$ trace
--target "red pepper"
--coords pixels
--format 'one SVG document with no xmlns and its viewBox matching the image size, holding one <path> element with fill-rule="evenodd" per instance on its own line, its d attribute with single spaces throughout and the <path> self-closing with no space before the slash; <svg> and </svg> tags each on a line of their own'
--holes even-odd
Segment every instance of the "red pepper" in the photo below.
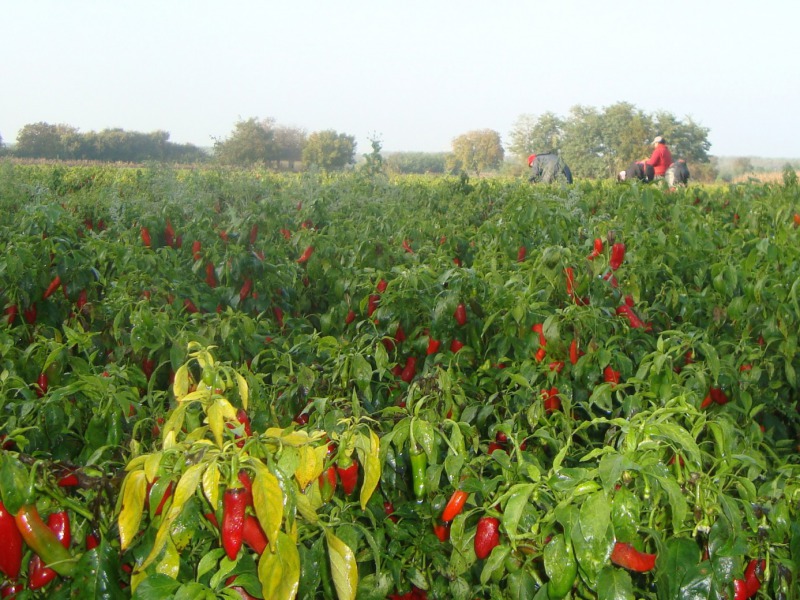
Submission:
<svg viewBox="0 0 800 600">
<path fill-rule="evenodd" d="M 155 510 L 154 516 L 158 516 L 162 514 L 164 508 L 167 501 L 171 496 L 173 492 L 173 482 L 170 480 L 167 485 L 166 489 L 164 489 L 163 493 Z M 152 489 L 152 484 L 148 492 L 148 502 L 149 500 L 149 496 Z"/>
<path fill-rule="evenodd" d="M 219 233 L 220 238 L 226 243 L 228 243 L 229 239 L 228 234 L 226 230 L 221 230 Z"/>
<path fill-rule="evenodd" d="M 466 308 L 464 303 L 459 303 L 456 308 L 454 313 L 454 317 L 456 321 L 459 326 L 464 326 L 467 322 L 467 317 Z"/>
<path fill-rule="evenodd" d="M 566 283 L 566 287 L 567 295 L 571 297 L 574 293 L 574 268 L 570 267 L 565 268 Z"/>
<path fill-rule="evenodd" d="M 241 547 L 243 540 L 243 532 L 247 502 L 247 492 L 243 487 L 227 488 L 223 495 L 223 515 L 221 531 L 222 540 L 222 544 L 229 559 L 235 560 Z"/>
<path fill-rule="evenodd" d="M 405 251 L 412 254 L 414 253 L 414 250 L 411 248 L 410 243 L 408 239 L 404 239 L 402 243 L 402 246 Z"/>
<path fill-rule="evenodd" d="M 155 360 L 147 357 L 142 358 L 142 370 L 145 375 L 148 382 L 152 376 L 155 366 Z"/>
<path fill-rule="evenodd" d="M 548 414 L 560 409 L 561 407 L 561 402 L 559 396 L 559 390 L 555 387 L 553 387 L 548 390 L 542 390 L 540 394 L 544 404 L 545 412 Z"/>
<path fill-rule="evenodd" d="M 239 295 L 240 302 L 244 302 L 245 299 L 250 295 L 252 288 L 252 280 L 249 278 L 245 278 L 244 282 L 240 290 Z"/>
<path fill-rule="evenodd" d="M 385 501 L 383 505 L 384 507 L 384 512 L 388 519 L 397 524 L 398 519 L 396 515 L 393 514 L 395 509 L 393 503 L 389 501 Z"/>
<path fill-rule="evenodd" d="M 58 480 L 57 485 L 60 487 L 75 487 L 79 485 L 79 480 L 78 476 L 74 473 L 67 473 Z"/>
<path fill-rule="evenodd" d="M 165 232 L 164 236 L 166 245 L 172 247 L 174 246 L 175 237 L 175 233 L 170 221 L 169 222 L 169 218 L 166 223 Z"/>
<path fill-rule="evenodd" d="M 15 518 L 16 525 L 26 544 L 40 557 L 42 561 L 57 573 L 64 576 L 71 576 L 74 572 L 76 563 L 68 550 L 62 543 L 53 531 L 42 521 L 35 504 L 22 505 Z"/>
<path fill-rule="evenodd" d="M 388 285 L 388 282 L 384 279 L 380 279 L 376 286 L 376 288 L 377 292 L 381 294 L 384 293 Z"/>
<path fill-rule="evenodd" d="M 604 381 L 609 383 L 616 384 L 620 383 L 620 371 L 613 370 L 612 365 L 607 365 L 604 369 L 603 373 L 604 377 Z"/>
<path fill-rule="evenodd" d="M 525 246 L 523 245 L 519 247 L 517 255 L 517 262 L 522 262 L 525 260 L 527 251 Z"/>
<path fill-rule="evenodd" d="M 192 244 L 192 253 L 194 261 L 200 260 L 201 256 L 201 251 L 202 245 L 199 240 L 195 240 Z"/>
<path fill-rule="evenodd" d="M 185 299 L 183 303 L 184 307 L 188 313 L 193 314 L 197 313 L 200 311 L 199 310 L 193 302 L 193 301 L 189 299 Z"/>
<path fill-rule="evenodd" d="M 351 462 L 337 463 L 336 470 L 344 492 L 348 496 L 354 492 L 358 481 L 358 464 L 355 460 L 349 459 Z"/>
<path fill-rule="evenodd" d="M 247 471 L 243 469 L 241 469 L 238 474 L 238 480 L 242 485 L 245 491 L 246 496 L 245 501 L 246 506 L 253 506 L 252 481 Z"/>
<path fill-rule="evenodd" d="M 542 362 L 546 356 L 546 351 L 544 347 L 539 347 L 541 348 L 538 348 L 535 354 L 535 358 L 538 362 Z"/>
<path fill-rule="evenodd" d="M 335 492 L 337 483 L 337 478 L 336 467 L 330 466 L 320 475 L 318 480 L 319 482 L 320 492 L 324 502 L 328 502 L 333 496 Z"/>
<path fill-rule="evenodd" d="M 452 494 L 442 514 L 442 521 L 447 522 L 451 521 L 460 514 L 469 495 L 469 493 L 462 490 L 457 489 Z"/>
<path fill-rule="evenodd" d="M 713 401 L 719 405 L 723 405 L 729 403 L 729 398 L 721 388 L 717 387 L 712 387 L 709 393 Z"/>
<path fill-rule="evenodd" d="M 655 567 L 656 554 L 650 554 L 638 551 L 630 544 L 616 541 L 610 557 L 612 563 L 616 565 L 632 571 L 643 573 L 651 570 Z"/>
<path fill-rule="evenodd" d="M 400 377 L 404 382 L 409 383 L 412 381 L 416 373 L 416 358 L 411 356 L 407 357 L 405 366 L 402 371 Z"/>
<path fill-rule="evenodd" d="M 345 324 L 348 325 L 352 323 L 355 319 L 356 317 L 356 313 L 351 309 L 349 309 L 347 314 L 345 318 Z"/>
<path fill-rule="evenodd" d="M 250 419 L 246 411 L 242 408 L 237 409 L 237 419 L 244 427 L 245 435 L 249 437 L 252 435 L 252 428 Z"/>
<path fill-rule="evenodd" d="M 4 573 L 7 578 L 13 581 L 17 578 L 20 570 L 23 551 L 22 537 L 16 525 L 14 517 L 4 506 L 0 500 L 0 572 Z"/>
<path fill-rule="evenodd" d="M 254 223 L 251 228 L 250 230 L 249 237 L 249 241 L 251 245 L 254 245 L 257 239 L 258 231 L 258 224 Z"/>
<path fill-rule="evenodd" d="M 145 247 L 149 248 L 151 245 L 151 238 L 149 230 L 147 227 L 141 227 L 141 238 Z"/>
<path fill-rule="evenodd" d="M 88 300 L 87 299 L 87 293 L 85 289 L 81 289 L 79 293 L 78 298 L 76 301 L 76 307 L 78 311 L 81 311 L 86 304 Z"/>
<path fill-rule="evenodd" d="M 6 316 L 6 322 L 9 326 L 13 324 L 15 320 L 18 313 L 18 309 L 17 305 L 10 305 L 5 308 L 4 313 Z"/>
<path fill-rule="evenodd" d="M 450 523 L 443 523 L 433 522 L 433 529 L 434 533 L 441 542 L 447 542 L 450 538 Z"/>
<path fill-rule="evenodd" d="M 57 574 L 54 570 L 46 566 L 42 560 L 38 555 L 34 555 L 31 560 L 28 567 L 29 575 L 28 580 L 30 589 L 35 590 L 44 586 L 55 578 Z M 71 533 L 69 517 L 66 511 L 60 511 L 49 515 L 47 524 L 49 528 L 56 536 L 63 546 L 68 549 L 71 542 Z"/>
<path fill-rule="evenodd" d="M 371 317 L 377 308 L 380 298 L 380 296 L 376 294 L 371 294 L 368 299 L 368 303 L 367 312 L 368 317 Z"/>
<path fill-rule="evenodd" d="M 275 306 L 272 310 L 279 328 L 283 328 L 284 324 L 283 315 L 283 311 L 279 306 Z"/>
<path fill-rule="evenodd" d="M 61 284 L 61 280 L 59 275 L 56 275 L 51 281 L 47 288 L 43 294 L 42 299 L 47 299 Z"/>
<path fill-rule="evenodd" d="M 763 559 L 752 559 L 748 564 L 745 570 L 745 581 L 748 594 L 748 598 L 754 596 L 759 590 L 761 586 L 761 577 L 763 576 L 766 565 L 766 561 Z"/>
<path fill-rule="evenodd" d="M 746 581 L 742 579 L 734 579 L 734 600 L 746 600 L 750 597 L 748 593 Z"/>
<path fill-rule="evenodd" d="M 560 373 L 563 369 L 565 367 L 565 363 L 562 361 L 552 361 L 554 362 L 550 362 L 548 366 L 551 371 L 555 371 L 556 373 Z"/>
<path fill-rule="evenodd" d="M 86 537 L 85 542 L 86 550 L 89 551 L 100 545 L 100 541 L 96 534 L 90 532 Z"/>
<path fill-rule="evenodd" d="M 208 286 L 212 288 L 216 288 L 217 286 L 216 278 L 215 273 L 215 267 L 213 262 L 208 262 L 205 269 L 206 273 L 206 282 Z"/>
<path fill-rule="evenodd" d="M 313 246 L 308 246 L 297 260 L 297 262 L 302 264 L 303 263 L 307 262 L 311 256 L 313 254 L 314 250 Z"/>
<path fill-rule="evenodd" d="M 242 531 L 242 541 L 255 552 L 261 555 L 268 544 L 268 539 L 257 518 L 251 515 L 246 515 Z"/>
<path fill-rule="evenodd" d="M 450 347 L 450 351 L 454 353 L 458 352 L 463 348 L 465 344 L 464 343 L 457 339 L 453 339 L 451 342 Z"/>
<path fill-rule="evenodd" d="M 587 257 L 588 260 L 592 260 L 602 254 L 603 250 L 603 242 L 601 238 L 594 238 L 594 246 L 593 250 Z"/>
<path fill-rule="evenodd" d="M 292 235 L 290 231 L 282 227 L 279 231 L 284 239 L 287 240 L 291 239 L 291 235 Z"/>
<path fill-rule="evenodd" d="M 482 560 L 488 557 L 494 547 L 499 546 L 499 521 L 497 518 L 484 516 L 478 522 L 474 540 L 474 548 L 477 558 Z"/>
<path fill-rule="evenodd" d="M 505 446 L 501 443 L 494 441 L 496 442 L 491 442 L 488 444 L 487 453 L 490 455 L 494 452 L 498 450 L 503 450 Z"/>
<path fill-rule="evenodd" d="M 574 365 L 576 364 L 579 358 L 579 353 L 576 339 L 573 339 L 570 345 L 569 350 L 569 355 L 571 364 Z"/>
<path fill-rule="evenodd" d="M 435 339 L 430 335 L 426 352 L 427 355 L 435 354 L 438 352 L 441 342 Z"/>
<path fill-rule="evenodd" d="M 624 260 L 626 247 L 624 243 L 615 243 L 612 247 L 611 253 L 611 257 L 609 263 L 612 270 L 617 270 L 622 264 Z"/>
<path fill-rule="evenodd" d="M 35 303 L 32 303 L 29 307 L 23 310 L 23 315 L 25 320 L 28 324 L 32 325 L 36 322 L 37 316 L 37 307 Z"/>
</svg>

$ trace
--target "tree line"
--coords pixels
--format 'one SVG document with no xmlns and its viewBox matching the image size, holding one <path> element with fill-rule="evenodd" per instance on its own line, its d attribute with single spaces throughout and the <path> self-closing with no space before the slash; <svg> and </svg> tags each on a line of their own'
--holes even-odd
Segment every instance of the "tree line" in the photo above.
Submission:
<svg viewBox="0 0 800 600">
<path fill-rule="evenodd" d="M 482 173 L 504 170 L 514 172 L 524 168 L 527 155 L 553 151 L 560 153 L 578 178 L 608 178 L 635 161 L 649 156 L 654 135 L 664 135 L 675 159 L 682 158 L 694 166 L 694 172 L 710 169 L 708 130 L 688 117 L 682 120 L 667 112 L 647 113 L 624 101 L 602 108 L 575 105 L 566 117 L 549 112 L 538 115 L 523 114 L 516 120 L 505 145 L 499 133 L 490 129 L 470 131 L 453 139 L 450 153 L 392 153 L 380 164 L 388 170 L 400 173 Z M 215 139 L 210 152 L 193 145 L 171 143 L 167 132 L 140 133 L 115 129 L 82 133 L 72 126 L 41 123 L 27 125 L 20 130 L 13 151 L 6 149 L 6 153 L 21 158 L 33 158 L 119 162 L 165 161 L 182 163 L 215 162 L 225 165 L 244 166 L 260 165 L 276 169 L 293 169 L 315 165 L 326 170 L 343 169 L 356 162 L 356 144 L 354 136 L 332 130 L 309 133 L 300 128 L 280 125 L 273 119 L 251 118 L 237 122 L 227 138 Z"/>
</svg>

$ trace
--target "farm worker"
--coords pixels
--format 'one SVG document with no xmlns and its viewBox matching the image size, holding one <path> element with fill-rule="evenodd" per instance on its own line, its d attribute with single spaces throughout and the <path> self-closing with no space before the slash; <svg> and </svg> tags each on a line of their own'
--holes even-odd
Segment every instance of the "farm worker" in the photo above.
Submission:
<svg viewBox="0 0 800 600">
<path fill-rule="evenodd" d="M 653 143 L 654 149 L 649 159 L 645 160 L 646 164 L 653 167 L 655 177 L 664 177 L 666 171 L 672 163 L 672 158 L 671 153 L 666 144 L 665 139 L 659 135 L 654 138 Z"/>
<path fill-rule="evenodd" d="M 665 178 L 668 185 L 671 188 L 681 185 L 687 185 L 690 175 L 687 165 L 683 159 L 679 159 L 678 161 L 669 166 L 665 174 Z"/>
<path fill-rule="evenodd" d="M 638 180 L 644 182 L 649 182 L 653 180 L 654 176 L 654 168 L 644 161 L 640 161 L 631 164 L 626 170 L 620 172 L 617 177 L 617 181 Z"/>
<path fill-rule="evenodd" d="M 571 184 L 573 180 L 571 172 L 567 165 L 559 155 L 553 152 L 548 152 L 540 154 L 531 154 L 528 158 L 528 164 L 531 170 L 531 174 L 529 178 L 529 182 L 534 183 L 552 183 L 563 176 L 567 183 Z"/>
</svg>

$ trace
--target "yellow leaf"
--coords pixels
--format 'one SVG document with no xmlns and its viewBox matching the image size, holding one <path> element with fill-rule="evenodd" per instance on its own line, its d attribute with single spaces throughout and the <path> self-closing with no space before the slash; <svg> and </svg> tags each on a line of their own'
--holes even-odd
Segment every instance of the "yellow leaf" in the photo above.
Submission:
<svg viewBox="0 0 800 600">
<path fill-rule="evenodd" d="M 274 552 L 274 542 L 277 538 L 283 517 L 284 508 L 283 503 L 283 493 L 278 480 L 261 461 L 253 461 L 256 473 L 253 483 L 253 500 L 256 511 L 256 515 L 270 543 L 270 547 Z"/>
<path fill-rule="evenodd" d="M 138 532 L 144 507 L 147 485 L 146 475 L 143 470 L 131 471 L 126 477 L 121 490 L 122 504 L 118 520 L 120 540 L 122 550 L 127 549 L 133 539 Z"/>
<path fill-rule="evenodd" d="M 170 540 L 168 540 L 163 558 L 156 567 L 157 572 L 168 576 L 175 580 L 178 576 L 180 564 L 180 555 L 174 543 Z"/>
<path fill-rule="evenodd" d="M 194 401 L 200 400 L 204 400 L 208 399 L 211 394 L 210 388 L 204 388 L 204 386 L 200 386 L 198 389 L 180 398 L 179 402 L 179 406 L 190 403 Z"/>
<path fill-rule="evenodd" d="M 357 563 L 353 551 L 339 538 L 327 528 L 325 532 L 332 577 L 337 593 L 338 600 L 355 600 L 358 584 L 358 574 Z"/>
<path fill-rule="evenodd" d="M 276 539 L 274 552 L 265 551 L 259 559 L 258 568 L 258 576 L 262 586 L 263 597 L 272 600 L 293 600 L 296 596 L 298 591 L 300 574 L 300 559 L 296 543 L 292 541 L 287 534 L 281 532 Z"/>
<path fill-rule="evenodd" d="M 364 511 L 371 496 L 379 484 L 381 475 L 381 465 L 379 457 L 380 449 L 380 440 L 376 433 L 370 429 L 369 436 L 363 435 L 359 435 L 355 445 L 359 456 L 359 461 L 363 468 L 363 480 L 360 495 L 360 504 Z"/>
<path fill-rule="evenodd" d="M 189 386 L 189 374 L 187 364 L 182 364 L 175 373 L 173 385 L 173 393 L 178 400 L 187 395 Z"/>
<path fill-rule="evenodd" d="M 249 397 L 249 387 L 244 377 L 236 371 L 235 376 L 237 381 L 238 389 L 242 404 L 242 406 L 246 411 L 248 407 Z"/>
<path fill-rule="evenodd" d="M 297 509 L 301 516 L 312 525 L 317 523 L 318 517 L 316 511 L 322 504 L 319 492 L 318 483 L 308 489 L 311 491 L 316 488 L 316 499 L 318 503 L 316 507 L 314 505 L 314 499 L 313 491 L 311 497 L 302 493 L 296 495 L 295 497 Z"/>
<path fill-rule="evenodd" d="M 153 482 L 158 473 L 163 453 L 159 452 L 156 452 L 147 456 L 144 465 L 144 470 L 148 482 Z"/>
<path fill-rule="evenodd" d="M 203 492 L 210 505 L 212 512 L 216 512 L 219 502 L 220 473 L 215 461 L 215 463 L 212 464 L 203 472 L 202 483 Z"/>
<path fill-rule="evenodd" d="M 131 576 L 131 592 L 134 593 L 141 582 L 148 577 L 148 573 L 141 571 L 135 571 Z"/>
<path fill-rule="evenodd" d="M 126 465 L 125 470 L 129 472 L 134 470 L 141 469 L 146 460 L 147 456 L 143 455 L 139 455 L 131 459 Z"/>
<path fill-rule="evenodd" d="M 295 477 L 301 490 L 304 490 L 310 482 L 317 478 L 322 472 L 324 464 L 319 459 L 319 455 L 315 448 L 306 445 L 299 448 L 299 460 L 297 468 L 295 471 Z M 327 451 L 326 447 L 322 447 L 323 453 Z"/>
<path fill-rule="evenodd" d="M 219 448 L 223 448 L 223 431 L 224 425 L 222 408 L 218 402 L 214 402 L 208 407 L 207 414 L 207 419 L 208 425 L 216 443 Z"/>
</svg>

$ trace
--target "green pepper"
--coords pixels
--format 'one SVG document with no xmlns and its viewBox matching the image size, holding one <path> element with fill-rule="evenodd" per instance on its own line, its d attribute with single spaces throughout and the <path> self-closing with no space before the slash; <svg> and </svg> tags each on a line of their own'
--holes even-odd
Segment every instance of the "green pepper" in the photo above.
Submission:
<svg viewBox="0 0 800 600">
<path fill-rule="evenodd" d="M 548 585 L 548 597 L 552 600 L 559 600 L 567 595 L 573 587 L 577 574 L 577 562 L 572 549 L 571 541 L 567 540 L 563 534 L 558 534 L 552 538 L 543 550 L 543 554 L 545 570 L 549 578 Z"/>
<path fill-rule="evenodd" d="M 15 516 L 17 527 L 25 542 L 41 559 L 43 563 L 62 576 L 71 576 L 75 570 L 76 562 L 68 549 L 64 547 L 56 535 L 44 522 L 39 514 L 35 504 L 27 504 L 22 506 Z"/>
<path fill-rule="evenodd" d="M 419 449 L 412 449 L 410 453 L 411 468 L 412 474 L 412 486 L 414 495 L 418 500 L 422 500 L 425 496 L 426 492 L 426 488 L 427 454 Z"/>
</svg>

